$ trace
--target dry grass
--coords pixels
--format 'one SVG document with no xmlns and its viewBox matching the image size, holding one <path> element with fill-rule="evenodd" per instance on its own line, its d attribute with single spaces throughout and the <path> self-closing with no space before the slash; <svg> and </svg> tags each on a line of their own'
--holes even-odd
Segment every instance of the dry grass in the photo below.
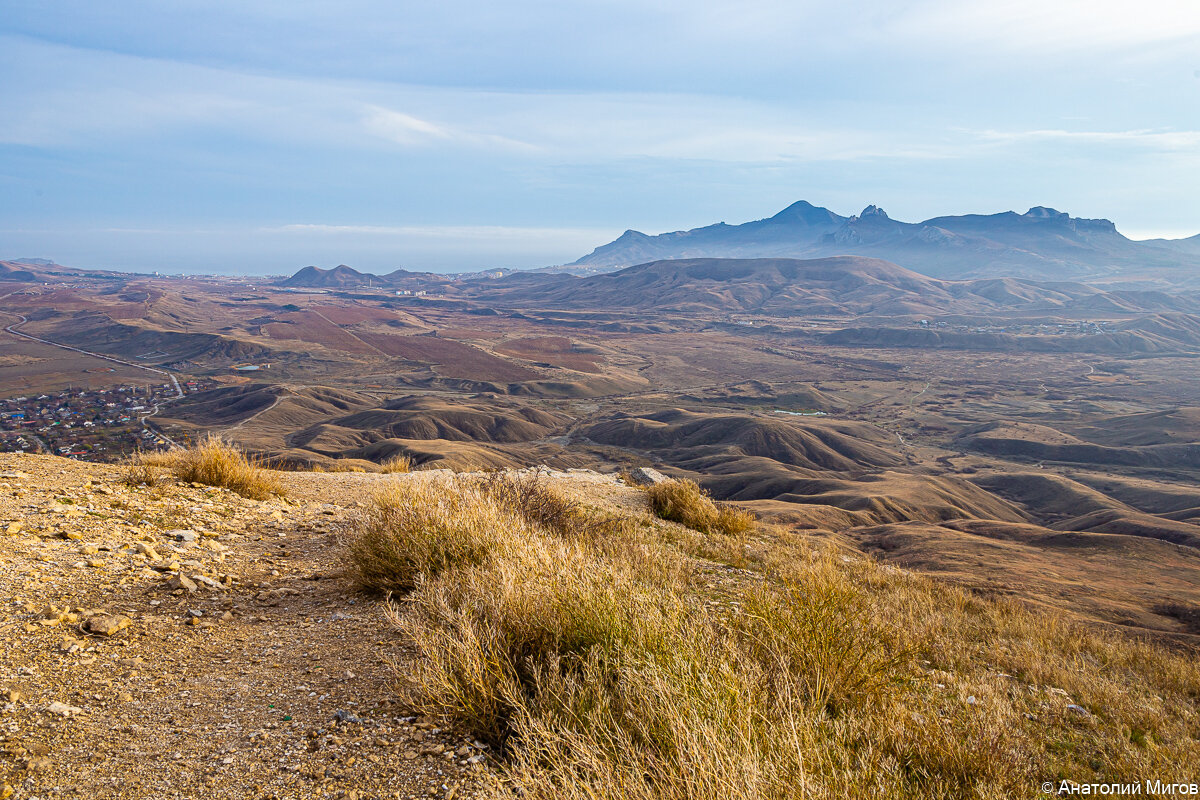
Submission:
<svg viewBox="0 0 1200 800">
<path fill-rule="evenodd" d="M 747 570 L 731 572 L 696 558 L 709 549 L 711 536 L 681 536 L 670 526 L 638 522 L 579 529 L 597 515 L 563 498 L 550 486 L 500 477 L 483 482 L 460 479 L 407 487 L 382 499 L 350 546 L 367 588 L 407 591 L 393 618 L 421 657 L 401 677 L 403 697 L 414 710 L 438 716 L 495 745 L 504 757 L 502 776 L 491 788 L 497 796 L 591 800 L 782 800 L 795 797 L 976 798 L 1034 797 L 1043 781 L 1133 780 L 1194 772 L 1200 761 L 1200 668 L 1188 654 L 1079 627 L 1008 602 L 989 601 L 937 582 L 766 531 L 747 543 Z"/>
<path fill-rule="evenodd" d="M 661 518 L 677 522 L 704 533 L 720 533 L 731 535 L 743 534 L 753 528 L 755 518 L 748 512 L 725 505 L 718 505 L 693 481 L 684 479 L 667 481 L 648 487 L 647 492 L 653 510 Z"/>
<path fill-rule="evenodd" d="M 283 493 L 282 488 L 274 477 L 256 461 L 249 458 L 241 449 L 214 436 L 209 436 L 189 448 L 158 454 L 155 459 L 156 464 L 169 467 L 177 478 L 183 481 L 227 488 L 247 498 L 262 500 Z"/>
<path fill-rule="evenodd" d="M 161 460 L 159 453 L 146 453 L 139 450 L 131 455 L 122 466 L 121 475 L 123 484 L 130 488 L 152 488 L 158 485 L 159 475 L 156 468 Z"/>
<path fill-rule="evenodd" d="M 358 534 L 349 542 L 347 574 L 361 590 L 382 593 L 411 591 L 421 581 L 436 576 L 450 567 L 481 563 L 503 543 L 512 528 L 521 524 L 519 518 L 478 487 L 439 484 L 430 482 L 407 482 L 393 485 L 375 497 L 373 504 L 362 517 Z"/>
<path fill-rule="evenodd" d="M 414 461 L 410 456 L 400 453 L 392 456 L 381 462 L 381 471 L 386 474 L 401 474 L 413 472 L 414 467 Z"/>
</svg>

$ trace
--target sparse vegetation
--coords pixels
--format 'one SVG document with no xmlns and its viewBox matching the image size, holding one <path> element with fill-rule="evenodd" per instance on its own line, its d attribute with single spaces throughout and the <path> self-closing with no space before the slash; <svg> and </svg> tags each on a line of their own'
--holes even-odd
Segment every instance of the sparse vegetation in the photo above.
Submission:
<svg viewBox="0 0 1200 800">
<path fill-rule="evenodd" d="M 704 533 L 721 533 L 731 535 L 745 533 L 753 527 L 754 517 L 749 512 L 726 505 L 718 505 L 693 481 L 685 479 L 667 481 L 648 487 L 647 491 L 652 509 L 661 518 L 677 522 Z"/>
<path fill-rule="evenodd" d="M 227 488 L 247 498 L 262 500 L 274 495 L 282 495 L 282 489 L 277 480 L 261 464 L 247 456 L 241 449 L 214 436 L 209 436 L 190 448 L 171 451 L 157 456 L 154 461 L 169 467 L 177 478 L 183 481 Z"/>
<path fill-rule="evenodd" d="M 511 528 L 521 522 L 514 514 L 478 487 L 408 482 L 392 486 L 378 495 L 363 517 L 359 533 L 349 543 L 348 574 L 361 590 L 381 593 L 410 591 L 421 581 L 435 577 L 451 567 L 481 563 L 509 537 L 516 533 Z"/>
<path fill-rule="evenodd" d="M 159 476 L 155 468 L 157 459 L 154 455 L 147 454 L 142 451 L 137 451 L 128 458 L 122 467 L 121 473 L 122 483 L 131 488 L 156 486 L 159 480 Z"/>
<path fill-rule="evenodd" d="M 413 471 L 414 465 L 413 459 L 409 456 L 402 453 L 398 453 L 384 460 L 380 465 L 383 473 L 390 474 L 408 473 Z"/>
<path fill-rule="evenodd" d="M 985 600 L 940 582 L 872 564 L 835 548 L 762 532 L 750 541 L 749 572 L 711 571 L 695 558 L 707 538 L 683 536 L 648 518 L 579 535 L 574 523 L 589 514 L 550 487 L 499 477 L 483 482 L 462 479 L 408 486 L 383 496 L 350 546 L 352 570 L 364 588 L 408 592 L 393 619 L 421 655 L 414 670 L 401 676 L 403 699 L 416 711 L 444 718 L 500 748 L 506 769 L 494 792 L 531 798 L 701 798 L 991 798 L 1033 796 L 1043 780 L 1137 780 L 1200 762 L 1200 667 L 1188 655 L 1050 618 L 1011 601 Z"/>
</svg>

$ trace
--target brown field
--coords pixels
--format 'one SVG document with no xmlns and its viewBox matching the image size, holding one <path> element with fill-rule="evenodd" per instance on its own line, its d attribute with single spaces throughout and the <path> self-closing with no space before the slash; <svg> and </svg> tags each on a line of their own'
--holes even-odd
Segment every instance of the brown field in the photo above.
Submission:
<svg viewBox="0 0 1200 800">
<path fill-rule="evenodd" d="M 528 337 L 506 341 L 494 348 L 498 352 L 532 361 L 538 361 L 581 372 L 597 374 L 602 371 L 599 365 L 603 362 L 603 358 L 596 354 L 577 351 L 570 340 L 564 337 Z"/>
<path fill-rule="evenodd" d="M 328 319 L 323 313 L 316 311 L 283 314 L 278 318 L 283 321 L 264 325 L 264 332 L 274 339 L 296 339 L 320 345 L 328 349 L 357 354 L 374 352 L 375 349 Z"/>
<path fill-rule="evenodd" d="M 433 365 L 438 373 L 447 377 L 486 381 L 513 381 L 532 380 L 539 377 L 538 372 L 498 357 L 476 347 L 438 337 L 363 333 L 361 338 L 386 354 Z"/>
</svg>

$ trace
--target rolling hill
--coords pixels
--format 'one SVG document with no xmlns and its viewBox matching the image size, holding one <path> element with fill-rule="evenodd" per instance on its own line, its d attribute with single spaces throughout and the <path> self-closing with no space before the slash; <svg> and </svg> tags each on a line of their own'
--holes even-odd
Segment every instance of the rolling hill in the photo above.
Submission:
<svg viewBox="0 0 1200 800">
<path fill-rule="evenodd" d="M 779 316 L 812 315 L 872 315 L 883 316 L 1009 312 L 1096 314 L 1103 310 L 1112 313 L 1164 313 L 1200 309 L 1196 293 L 1129 292 L 1111 293 L 1078 283 L 1033 281 L 1009 278 L 956 281 L 934 279 L 883 260 L 857 256 L 838 256 L 818 259 L 766 258 L 745 259 L 697 258 L 658 261 L 584 278 L 557 276 L 539 281 L 495 281 L 476 289 L 478 299 L 510 306 L 584 310 L 600 308 L 638 312 L 727 313 L 736 312 Z M 1159 327 L 1177 329 L 1181 320 L 1163 318 Z"/>
</svg>

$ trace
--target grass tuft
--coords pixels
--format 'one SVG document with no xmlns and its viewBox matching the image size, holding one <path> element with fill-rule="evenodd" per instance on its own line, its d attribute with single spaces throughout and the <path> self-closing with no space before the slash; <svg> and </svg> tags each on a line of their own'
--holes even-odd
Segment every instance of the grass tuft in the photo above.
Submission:
<svg viewBox="0 0 1200 800">
<path fill-rule="evenodd" d="M 381 471 L 386 474 L 401 474 L 413 472 L 414 467 L 414 460 L 409 456 L 402 453 L 398 453 L 384 460 L 381 464 Z"/>
<path fill-rule="evenodd" d="M 159 481 L 159 476 L 155 467 L 160 459 L 157 454 L 147 454 L 139 450 L 131 455 L 122 467 L 122 483 L 129 488 L 156 487 Z"/>
<path fill-rule="evenodd" d="M 423 579 L 434 577 L 451 567 L 483 563 L 510 533 L 525 524 L 522 519 L 479 488 L 467 485 L 426 482 L 407 482 L 393 485 L 377 495 L 362 519 L 357 533 L 349 543 L 347 573 L 360 590 L 376 593 L 409 592 Z"/>
<path fill-rule="evenodd" d="M 704 533 L 720 533 L 728 535 L 736 535 L 748 532 L 754 525 L 754 516 L 750 513 L 730 506 L 717 504 L 693 481 L 685 479 L 667 481 L 647 487 L 647 493 L 653 510 L 661 518 L 677 522 Z"/>
<path fill-rule="evenodd" d="M 171 468 L 175 476 L 182 481 L 226 488 L 248 498 L 262 500 L 275 495 L 282 495 L 283 491 L 277 480 L 256 461 L 251 459 L 239 448 L 215 436 L 209 436 L 190 448 L 167 452 L 158 459 Z"/>
</svg>

